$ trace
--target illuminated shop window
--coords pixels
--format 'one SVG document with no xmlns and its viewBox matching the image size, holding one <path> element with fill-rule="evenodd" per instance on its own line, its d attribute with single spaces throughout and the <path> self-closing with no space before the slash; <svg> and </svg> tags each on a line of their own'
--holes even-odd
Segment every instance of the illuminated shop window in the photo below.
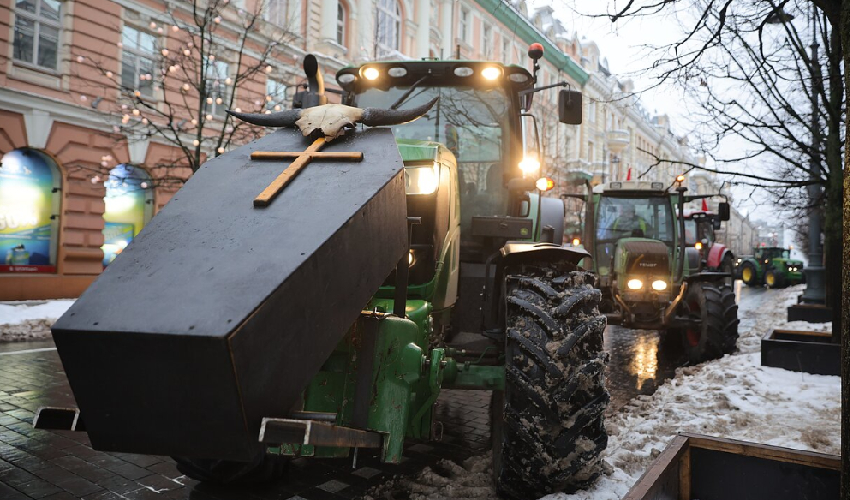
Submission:
<svg viewBox="0 0 850 500">
<path fill-rule="evenodd" d="M 0 168 L 0 260 L 0 273 L 56 273 L 56 241 L 58 233 L 58 217 L 60 201 L 61 177 L 55 162 L 50 156 L 34 149 L 22 148 L 4 154 Z"/>
<path fill-rule="evenodd" d="M 104 254 L 103 265 L 107 265 L 113 261 L 142 229 L 152 216 L 153 202 L 153 191 L 150 176 L 141 168 L 126 164 L 120 164 L 110 171 L 109 177 L 104 183 L 106 189 L 104 218 L 105 224 L 103 232 L 104 236 L 104 243 L 102 247 Z"/>
</svg>

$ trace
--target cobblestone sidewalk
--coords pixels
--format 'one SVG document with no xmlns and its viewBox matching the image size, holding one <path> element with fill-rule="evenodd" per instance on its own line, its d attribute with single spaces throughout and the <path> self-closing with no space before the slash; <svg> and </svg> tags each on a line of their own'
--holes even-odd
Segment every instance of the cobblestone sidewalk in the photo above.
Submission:
<svg viewBox="0 0 850 500">
<path fill-rule="evenodd" d="M 41 406 L 74 406 L 74 400 L 52 341 L 0 344 L 0 500 L 47 499 L 54 500 L 83 499 L 87 500 L 138 499 L 246 500 L 264 499 L 325 500 L 358 498 L 375 486 L 396 475 L 412 474 L 441 459 L 462 460 L 489 447 L 489 391 L 444 391 L 438 402 L 437 420 L 444 424 L 444 436 L 441 442 L 408 442 L 404 461 L 398 465 L 385 464 L 361 451 L 357 469 L 352 469 L 350 460 L 297 459 L 293 461 L 286 478 L 279 483 L 260 488 L 230 489 L 199 483 L 182 475 L 168 457 L 99 452 L 92 449 L 85 433 L 57 432 L 33 429 L 31 424 L 34 411 Z"/>
</svg>

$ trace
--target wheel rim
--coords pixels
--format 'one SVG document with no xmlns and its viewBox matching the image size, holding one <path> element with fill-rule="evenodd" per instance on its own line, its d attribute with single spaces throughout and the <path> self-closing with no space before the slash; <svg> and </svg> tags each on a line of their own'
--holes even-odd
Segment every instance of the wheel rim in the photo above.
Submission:
<svg viewBox="0 0 850 500">
<path fill-rule="evenodd" d="M 742 277 L 744 281 L 750 281 L 752 277 L 752 271 L 749 267 L 745 267 L 742 272 Z"/>
<path fill-rule="evenodd" d="M 774 273 L 767 273 L 766 277 L 765 279 L 768 286 L 773 286 L 775 282 L 775 278 L 773 274 Z"/>
</svg>

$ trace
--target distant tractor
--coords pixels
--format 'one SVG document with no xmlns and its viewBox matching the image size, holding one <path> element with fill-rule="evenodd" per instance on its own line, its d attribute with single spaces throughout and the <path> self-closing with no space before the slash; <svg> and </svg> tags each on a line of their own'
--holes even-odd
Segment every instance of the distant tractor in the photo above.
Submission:
<svg viewBox="0 0 850 500">
<path fill-rule="evenodd" d="M 803 282 L 803 261 L 790 258 L 790 249 L 779 247 L 761 247 L 754 250 L 754 255 L 742 258 L 739 267 L 742 281 L 749 286 L 760 286 L 765 285 L 769 288 L 782 288 Z"/>
<path fill-rule="evenodd" d="M 689 262 L 685 236 L 684 203 L 694 198 L 686 197 L 681 175 L 675 187 L 669 187 L 661 182 L 637 181 L 610 182 L 595 186 L 588 195 L 572 194 L 564 196 L 587 201 L 582 245 L 591 253 L 593 270 L 598 273 L 602 297 L 600 310 L 606 314 L 609 324 L 618 324 L 631 328 L 660 330 L 663 342 L 682 342 L 690 363 L 697 363 L 733 352 L 737 343 L 737 308 L 733 289 L 726 281 L 731 275 L 702 269 L 698 262 Z M 721 202 L 718 220 L 728 220 L 729 205 Z"/>
<path fill-rule="evenodd" d="M 721 220 L 718 214 L 702 210 L 698 211 L 684 212 L 686 246 L 695 250 L 694 254 L 699 263 L 699 268 L 711 271 L 723 272 L 731 276 L 725 280 L 731 285 L 734 279 L 735 263 L 735 257 L 732 251 L 722 243 L 716 240 L 715 231 L 721 228 Z"/>
</svg>

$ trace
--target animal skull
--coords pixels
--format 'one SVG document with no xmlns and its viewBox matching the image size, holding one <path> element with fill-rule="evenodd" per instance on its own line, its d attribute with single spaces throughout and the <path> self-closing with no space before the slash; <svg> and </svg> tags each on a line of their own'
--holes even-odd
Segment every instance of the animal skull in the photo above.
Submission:
<svg viewBox="0 0 850 500">
<path fill-rule="evenodd" d="M 229 114 L 246 122 L 267 127 L 290 127 L 297 126 L 304 136 L 313 140 L 324 137 L 328 142 L 343 135 L 349 130 L 353 129 L 356 123 L 362 123 L 368 126 L 390 126 L 410 122 L 427 113 L 439 98 L 435 98 L 429 102 L 415 108 L 401 110 L 395 109 L 382 109 L 370 108 L 362 109 L 340 104 L 328 104 L 302 109 L 294 109 L 268 114 L 247 114 L 226 110 Z"/>
<path fill-rule="evenodd" d="M 357 108 L 340 104 L 328 104 L 301 110 L 299 119 L 295 123 L 304 136 L 312 139 L 324 137 L 328 142 L 341 136 L 348 130 L 353 129 L 356 123 L 362 120 L 364 110 Z"/>
</svg>

